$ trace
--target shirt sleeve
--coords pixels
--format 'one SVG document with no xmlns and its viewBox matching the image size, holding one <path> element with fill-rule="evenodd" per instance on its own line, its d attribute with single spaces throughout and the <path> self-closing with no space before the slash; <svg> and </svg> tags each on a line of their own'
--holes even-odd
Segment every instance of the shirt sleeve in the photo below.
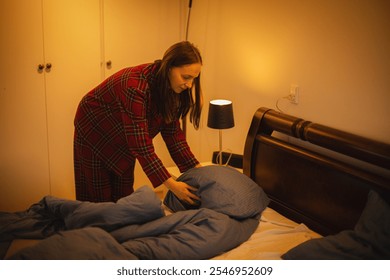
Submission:
<svg viewBox="0 0 390 280">
<path fill-rule="evenodd" d="M 191 168 L 195 167 L 199 163 L 190 149 L 185 137 L 184 133 L 180 127 L 180 122 L 178 120 L 166 125 L 165 125 L 161 132 L 161 134 L 165 142 L 171 156 L 181 172 L 184 172 Z"/>
<path fill-rule="evenodd" d="M 124 107 L 124 112 L 121 114 L 127 141 L 130 151 L 137 159 L 141 165 L 146 174 L 155 188 L 172 176 L 170 174 L 166 169 L 161 161 L 155 152 L 152 140 L 148 132 L 148 125 L 146 111 L 147 113 L 147 102 L 145 95 L 141 90 L 134 88 L 127 88 L 122 101 L 125 102 Z"/>
</svg>

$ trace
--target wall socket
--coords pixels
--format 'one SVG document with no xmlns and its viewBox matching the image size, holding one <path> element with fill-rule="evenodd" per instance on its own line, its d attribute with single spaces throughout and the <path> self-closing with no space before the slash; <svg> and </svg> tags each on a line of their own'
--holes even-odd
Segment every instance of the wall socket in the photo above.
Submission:
<svg viewBox="0 0 390 280">
<path fill-rule="evenodd" d="M 293 83 L 290 87 L 290 93 L 287 98 L 290 102 L 294 104 L 298 104 L 299 102 L 299 86 L 294 84 Z"/>
</svg>

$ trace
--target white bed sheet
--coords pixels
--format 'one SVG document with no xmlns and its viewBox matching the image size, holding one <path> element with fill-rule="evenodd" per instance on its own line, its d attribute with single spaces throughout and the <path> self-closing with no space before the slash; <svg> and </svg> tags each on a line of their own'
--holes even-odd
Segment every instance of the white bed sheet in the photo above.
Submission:
<svg viewBox="0 0 390 280">
<path fill-rule="evenodd" d="M 247 241 L 235 248 L 225 253 L 213 258 L 215 260 L 276 260 L 281 259 L 281 255 L 290 249 L 307 240 L 321 237 L 321 235 L 309 229 L 306 225 L 297 223 L 283 216 L 271 208 L 268 207 L 263 211 L 260 223 L 257 229 Z"/>
</svg>

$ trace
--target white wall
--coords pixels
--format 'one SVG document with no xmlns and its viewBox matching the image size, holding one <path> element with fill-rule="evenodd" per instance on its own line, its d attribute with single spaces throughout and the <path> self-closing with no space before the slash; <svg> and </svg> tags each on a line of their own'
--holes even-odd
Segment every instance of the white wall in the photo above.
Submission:
<svg viewBox="0 0 390 280">
<path fill-rule="evenodd" d="M 202 50 L 204 62 L 202 81 L 205 102 L 202 125 L 200 131 L 194 131 L 190 125 L 188 135 L 191 147 L 202 161 L 210 160 L 212 152 L 218 149 L 218 132 L 207 127 L 208 102 L 218 97 L 233 100 L 236 127 L 223 131 L 224 147 L 242 155 L 246 135 L 252 116 L 256 109 L 263 106 L 276 109 L 275 105 L 278 99 L 289 94 L 290 84 L 297 84 L 300 88 L 300 97 L 298 105 L 291 104 L 285 99 L 280 100 L 279 106 L 284 112 L 316 122 L 385 142 L 390 143 L 390 84 L 387 79 L 390 72 L 390 18 L 387 14 L 390 10 L 390 1 L 382 0 L 276 0 L 272 1 L 260 0 L 194 0 L 191 14 L 190 39 Z"/>
</svg>

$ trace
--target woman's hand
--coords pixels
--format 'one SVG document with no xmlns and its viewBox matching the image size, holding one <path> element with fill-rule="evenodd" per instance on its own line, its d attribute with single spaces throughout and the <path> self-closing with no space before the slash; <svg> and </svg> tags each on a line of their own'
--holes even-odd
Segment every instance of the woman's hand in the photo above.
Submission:
<svg viewBox="0 0 390 280">
<path fill-rule="evenodd" d="M 183 182 L 181 182 L 177 181 L 172 178 L 170 178 L 164 182 L 164 185 L 170 190 L 174 193 L 177 198 L 189 204 L 194 205 L 201 199 L 192 192 L 196 192 L 197 189 Z"/>
</svg>

